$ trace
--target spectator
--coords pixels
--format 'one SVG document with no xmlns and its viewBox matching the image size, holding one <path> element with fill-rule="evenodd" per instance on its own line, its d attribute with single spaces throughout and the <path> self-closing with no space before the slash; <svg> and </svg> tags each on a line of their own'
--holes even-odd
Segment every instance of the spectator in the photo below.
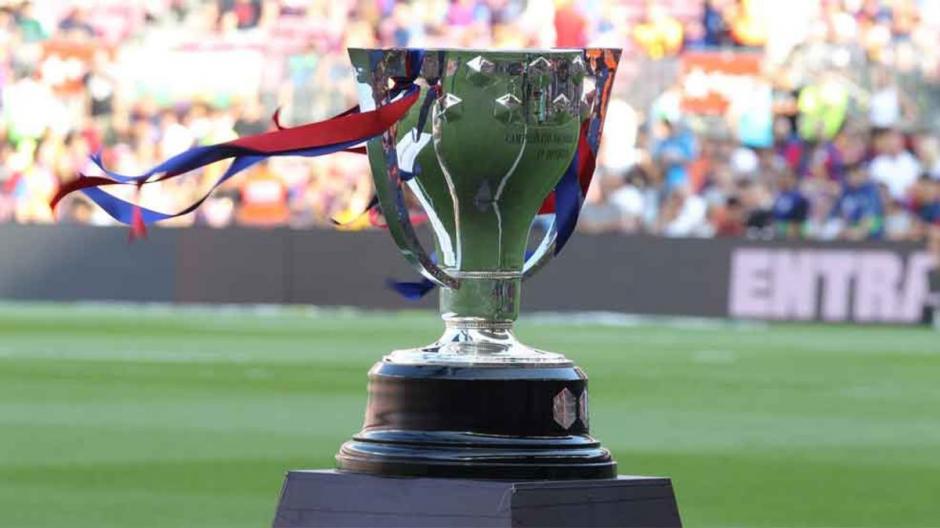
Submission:
<svg viewBox="0 0 940 528">
<path fill-rule="evenodd" d="M 90 38 L 95 36 L 95 29 L 88 20 L 88 16 L 86 8 L 82 6 L 73 6 L 68 12 L 64 18 L 60 21 L 58 26 L 59 30 L 65 33 L 72 33 L 84 36 Z"/>
<path fill-rule="evenodd" d="M 621 230 L 629 233 L 640 232 L 644 227 L 646 222 L 645 213 L 650 207 L 650 200 L 656 200 L 655 195 L 651 196 L 647 191 L 647 182 L 648 178 L 642 168 L 635 166 L 625 175 L 624 185 L 611 193 L 608 201 L 620 210 L 621 222 Z"/>
<path fill-rule="evenodd" d="M 803 234 L 803 227 L 808 218 L 809 202 L 800 190 L 796 176 L 791 171 L 783 171 L 778 180 L 778 192 L 772 207 L 775 229 L 778 235 L 784 238 L 800 238 Z"/>
<path fill-rule="evenodd" d="M 915 219 L 902 203 L 891 198 L 887 192 L 882 192 L 882 201 L 886 204 L 885 213 L 885 237 L 887 240 L 898 241 L 909 240 L 915 237 L 917 233 Z"/>
<path fill-rule="evenodd" d="M 234 15 L 237 21 L 237 29 L 246 29 L 255 27 L 258 25 L 261 15 L 261 0 L 235 0 L 231 7 L 231 11 Z M 223 0 L 223 4 L 228 4 L 229 0 Z M 222 9 L 224 15 L 227 9 Z"/>
<path fill-rule="evenodd" d="M 620 231 L 624 225 L 624 211 L 620 208 L 624 205 L 621 197 L 621 203 L 615 203 L 610 200 L 610 193 L 613 188 L 619 187 L 619 178 L 600 174 L 594 180 L 585 199 L 578 226 L 583 232 L 594 233 L 609 231 Z"/>
<path fill-rule="evenodd" d="M 731 43 L 729 30 L 723 13 L 718 0 L 706 0 L 704 4 L 702 23 L 704 31 L 704 43 L 706 46 L 717 47 L 727 46 Z"/>
<path fill-rule="evenodd" d="M 743 179 L 738 182 L 738 191 L 745 214 L 746 237 L 758 239 L 768 239 L 774 237 L 774 222 L 772 210 L 773 198 L 768 188 L 759 182 Z"/>
<path fill-rule="evenodd" d="M 813 174 L 819 174 L 828 179 L 841 181 L 844 176 L 844 168 L 845 162 L 842 151 L 835 142 L 827 140 L 815 141 L 805 141 L 794 135 L 785 140 L 778 141 L 775 149 L 777 154 L 784 165 L 801 177 L 807 177 Z"/>
<path fill-rule="evenodd" d="M 918 159 L 925 172 L 932 178 L 940 180 L 940 139 L 933 135 L 929 134 L 922 134 L 917 142 L 915 146 Z"/>
<path fill-rule="evenodd" d="M 731 34 L 738 45 L 746 47 L 760 47 L 767 43 L 767 19 L 757 12 L 758 1 L 752 0 L 739 0 L 729 9 L 731 22 Z"/>
<path fill-rule="evenodd" d="M 715 235 L 721 237 L 741 237 L 745 235 L 746 229 L 747 214 L 740 199 L 736 196 L 730 196 L 723 208 L 716 208 L 713 222 L 715 226 Z"/>
<path fill-rule="evenodd" d="M 689 184 L 689 174 L 688 167 L 696 153 L 695 139 L 689 130 L 684 129 L 678 124 L 667 119 L 658 122 L 659 131 L 657 135 L 663 138 L 653 147 L 653 158 L 664 177 L 664 181 L 667 192 Z"/>
<path fill-rule="evenodd" d="M 65 111 L 62 101 L 56 98 L 51 88 L 42 78 L 40 73 L 35 70 L 30 71 L 24 68 L 22 77 L 3 88 L 3 118 L 7 126 L 8 134 L 8 139 L 16 143 L 23 140 L 38 140 L 49 128 L 56 127 L 61 121 Z"/>
<path fill-rule="evenodd" d="M 113 73 L 109 71 L 109 59 L 107 52 L 100 50 L 94 53 L 92 67 L 83 80 L 90 101 L 89 112 L 92 117 L 96 118 L 109 116 L 113 113 L 114 98 L 117 87 L 117 80 Z"/>
<path fill-rule="evenodd" d="M 263 106 L 256 97 L 247 103 L 238 107 L 234 113 L 237 117 L 233 128 L 238 136 L 254 135 L 262 133 L 268 130 L 271 125 L 270 121 L 264 114 Z"/>
<path fill-rule="evenodd" d="M 842 193 L 834 207 L 831 216 L 832 222 L 840 238 L 851 240 L 859 240 L 880 238 L 883 234 L 884 210 L 879 190 L 875 183 L 871 181 L 863 165 L 855 165 L 849 169 L 847 179 L 843 187 Z"/>
<path fill-rule="evenodd" d="M 925 178 L 921 180 L 922 187 L 921 194 L 918 201 L 918 215 L 920 220 L 927 226 L 940 227 L 940 180 Z"/>
<path fill-rule="evenodd" d="M 747 88 L 743 90 L 740 96 L 731 102 L 730 112 L 734 119 L 734 123 L 740 144 L 754 149 L 765 149 L 772 148 L 774 144 L 774 135 L 773 96 L 771 87 L 769 83 L 754 80 L 750 82 Z"/>
<path fill-rule="evenodd" d="M 684 184 L 671 189 L 663 205 L 660 217 L 657 222 L 657 232 L 668 237 L 686 237 L 709 236 L 714 235 L 711 228 L 705 221 L 707 214 L 707 204 L 702 198 L 695 194 Z"/>
<path fill-rule="evenodd" d="M 894 129 L 900 124 L 902 112 L 901 95 L 897 86 L 890 77 L 890 73 L 884 70 L 879 70 L 875 78 L 875 88 L 869 101 L 869 122 L 875 135 Z"/>
<path fill-rule="evenodd" d="M 24 43 L 32 43 L 44 40 L 47 36 L 43 27 L 39 20 L 34 15 L 34 7 L 30 1 L 25 1 L 21 4 L 17 19 L 17 26 L 22 35 Z"/>
<path fill-rule="evenodd" d="M 290 213 L 288 206 L 288 193 L 283 181 L 272 172 L 268 163 L 264 162 L 249 170 L 240 188 L 240 200 L 241 206 L 238 212 L 237 220 L 241 225 L 262 226 L 269 226 L 284 225 L 288 220 Z"/>
<path fill-rule="evenodd" d="M 193 146 L 195 142 L 195 138 L 189 128 L 181 124 L 177 112 L 173 109 L 167 109 L 162 112 L 160 126 L 161 134 L 159 148 L 161 155 L 160 157 L 165 159 L 179 154 Z"/>
<path fill-rule="evenodd" d="M 25 141 L 21 143 L 21 152 L 24 162 L 12 186 L 14 201 L 14 219 L 20 223 L 47 223 L 52 222 L 53 218 L 48 206 L 48 202 L 52 197 L 57 187 L 57 181 L 53 169 L 57 153 L 57 146 L 54 141 L 48 138 L 44 138 L 37 142 Z"/>
<path fill-rule="evenodd" d="M 800 137 L 805 141 L 814 142 L 831 140 L 841 128 L 844 123 L 847 113 L 849 101 L 848 91 L 841 80 L 830 71 L 819 73 L 819 80 L 807 86 L 800 91 L 797 104 L 799 109 Z"/>
<path fill-rule="evenodd" d="M 872 161 L 870 170 L 872 181 L 885 185 L 888 189 L 892 198 L 901 201 L 905 200 L 911 187 L 921 174 L 921 166 L 917 158 L 904 147 L 904 138 L 899 132 L 891 130 L 886 132 L 879 137 L 876 144 L 878 154 Z"/>
<path fill-rule="evenodd" d="M 651 0 L 646 3 L 645 18 L 633 30 L 633 37 L 649 58 L 658 59 L 675 54 L 680 51 L 683 43 L 683 28 L 681 22 L 670 15 L 658 2 Z"/>
<path fill-rule="evenodd" d="M 554 20 L 556 35 L 556 46 L 564 48 L 577 48 L 584 47 L 587 42 L 588 23 L 584 16 L 578 8 L 575 2 L 571 0 L 556 0 L 556 10 Z"/>
<path fill-rule="evenodd" d="M 730 166 L 736 179 L 753 179 L 757 177 L 760 167 L 760 159 L 755 151 L 745 146 L 738 146 L 732 153 L 729 160 Z"/>
</svg>

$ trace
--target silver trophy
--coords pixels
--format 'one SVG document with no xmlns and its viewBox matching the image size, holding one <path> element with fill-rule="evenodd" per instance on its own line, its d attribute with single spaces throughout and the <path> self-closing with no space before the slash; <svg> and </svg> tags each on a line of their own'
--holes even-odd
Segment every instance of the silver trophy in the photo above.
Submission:
<svg viewBox="0 0 940 528">
<path fill-rule="evenodd" d="M 356 70 L 361 110 L 369 110 L 394 100 L 404 84 L 421 87 L 418 101 L 398 124 L 367 144 L 377 196 L 391 234 L 405 257 L 422 275 L 440 287 L 440 310 L 446 327 L 442 336 L 429 346 L 391 351 L 369 373 L 369 397 L 364 428 L 341 448 L 337 458 L 340 469 L 377 474 L 501 478 L 605 478 L 615 476 L 616 463 L 589 433 L 587 376 L 562 355 L 530 348 L 514 338 L 513 325 L 518 316 L 522 283 L 553 258 L 562 227 L 557 214 L 532 255 L 525 258 L 530 229 L 546 198 L 572 168 L 580 149 L 598 150 L 606 107 L 620 52 L 607 49 L 493 51 L 476 50 L 352 49 L 348 52 Z M 436 258 L 419 242 L 405 202 L 409 191 L 425 209 L 433 232 Z"/>
</svg>

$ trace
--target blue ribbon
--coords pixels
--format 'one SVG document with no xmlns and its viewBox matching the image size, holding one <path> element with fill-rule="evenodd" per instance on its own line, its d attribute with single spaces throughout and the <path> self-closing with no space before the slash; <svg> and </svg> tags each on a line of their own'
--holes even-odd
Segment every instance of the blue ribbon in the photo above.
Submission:
<svg viewBox="0 0 940 528">
<path fill-rule="evenodd" d="M 294 156 L 313 157 L 340 151 L 362 142 L 357 138 L 355 141 L 311 149 L 265 154 L 240 155 L 236 157 L 226 171 L 198 201 L 178 213 L 163 213 L 139 206 L 107 193 L 95 186 L 81 190 L 84 194 L 117 221 L 126 224 L 133 224 L 134 209 L 139 210 L 144 224 L 149 225 L 159 221 L 183 215 L 195 210 L 222 184 L 240 172 L 270 157 L 281 156 Z M 188 169 L 191 163 L 219 156 L 231 148 L 214 145 L 195 149 L 183 153 L 166 161 L 142 176 L 127 176 L 107 171 L 100 163 L 100 158 L 93 160 L 109 177 L 128 184 L 142 183 L 153 174 L 161 172 L 184 172 L 203 165 L 196 165 Z M 200 151 L 200 156 L 185 156 L 194 151 Z M 232 157 L 223 155 L 214 161 Z"/>
<path fill-rule="evenodd" d="M 407 300 L 416 301 L 426 296 L 429 292 L 433 290 L 435 286 L 433 282 L 423 277 L 420 281 L 416 282 L 398 281 L 391 279 L 386 279 L 386 286 L 394 291 Z"/>
<path fill-rule="evenodd" d="M 560 253 L 575 230 L 582 203 L 581 187 L 578 178 L 578 170 L 579 154 L 576 150 L 575 156 L 555 188 L 555 210 L 557 226 L 557 236 L 554 252 L 556 256 Z"/>
</svg>

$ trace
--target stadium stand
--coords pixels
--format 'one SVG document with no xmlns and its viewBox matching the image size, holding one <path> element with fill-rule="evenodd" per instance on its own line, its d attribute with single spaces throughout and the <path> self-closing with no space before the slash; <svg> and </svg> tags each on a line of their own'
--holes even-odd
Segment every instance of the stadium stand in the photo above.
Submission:
<svg viewBox="0 0 940 528">
<path fill-rule="evenodd" d="M 348 46 L 550 47 L 556 45 L 624 46 L 626 55 L 609 116 L 599 174 L 589 194 L 580 228 L 590 232 L 643 232 L 667 236 L 776 238 L 921 240 L 940 225 L 940 140 L 934 127 L 940 104 L 937 38 L 940 33 L 940 2 L 907 0 L 854 2 L 739 0 L 606 1 L 585 3 L 507 0 L 308 2 L 295 0 L 23 1 L 0 1 L 0 222 L 108 224 L 113 221 L 80 197 L 67 201 L 55 217 L 46 204 L 62 181 L 93 171 L 87 155 L 101 150 L 108 165 L 130 174 L 195 144 L 216 142 L 269 129 L 272 111 L 280 107 L 286 124 L 321 119 L 353 104 L 353 88 L 344 49 Z M 198 214 L 169 222 L 174 225 L 287 225 L 299 228 L 330 224 L 330 217 L 353 219 L 367 205 L 371 192 L 364 161 L 350 154 L 315 160 L 275 160 L 230 182 Z M 145 204 L 161 210 L 180 209 L 223 168 L 215 165 L 185 181 L 155 186 L 142 194 Z M 206 76 L 207 65 L 229 65 Z M 802 28 L 781 33 L 776 27 Z"/>
</svg>

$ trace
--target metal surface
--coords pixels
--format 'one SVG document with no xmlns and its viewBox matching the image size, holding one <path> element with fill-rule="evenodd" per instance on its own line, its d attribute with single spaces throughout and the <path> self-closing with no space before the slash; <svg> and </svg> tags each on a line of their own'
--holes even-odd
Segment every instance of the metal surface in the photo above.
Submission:
<svg viewBox="0 0 940 528">
<path fill-rule="evenodd" d="M 396 351 L 387 360 L 415 364 L 425 362 L 444 364 L 567 363 L 561 355 L 544 353 L 518 344 L 507 325 L 518 317 L 522 276 L 534 273 L 553 256 L 557 234 L 554 224 L 529 265 L 524 258 L 530 227 L 544 200 L 558 182 L 575 155 L 582 124 L 587 123 L 588 141 L 595 149 L 600 139 L 607 98 L 620 51 L 606 50 L 535 50 L 513 51 L 388 49 L 384 50 L 349 49 L 350 57 L 356 71 L 362 109 L 389 103 L 409 82 L 421 87 L 420 100 L 397 125 L 367 144 L 377 195 L 392 236 L 408 261 L 423 275 L 441 287 L 440 304 L 443 318 L 452 322 L 441 339 L 428 347 Z M 410 219 L 406 189 L 425 210 L 434 233 L 437 261 L 421 246 Z M 459 321 L 473 321 L 472 327 L 461 327 Z"/>
<path fill-rule="evenodd" d="M 472 318 L 445 319 L 446 326 L 444 334 L 434 344 L 418 349 L 397 350 L 385 357 L 387 361 L 400 364 L 423 365 L 517 365 L 521 367 L 547 365 L 571 365 L 570 361 L 562 355 L 531 348 L 519 342 L 510 328 L 511 323 L 489 321 Z"/>
</svg>

